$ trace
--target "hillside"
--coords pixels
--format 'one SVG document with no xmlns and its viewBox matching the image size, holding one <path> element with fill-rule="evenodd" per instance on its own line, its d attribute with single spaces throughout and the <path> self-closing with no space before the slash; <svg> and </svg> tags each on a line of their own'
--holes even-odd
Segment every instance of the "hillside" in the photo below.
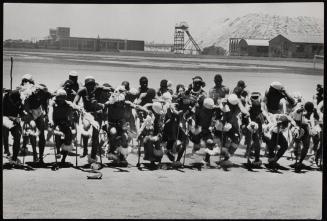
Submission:
<svg viewBox="0 0 327 221">
<path fill-rule="evenodd" d="M 213 22 L 198 36 L 196 36 L 197 41 L 201 48 L 213 45 L 222 47 L 228 50 L 229 38 L 235 37 L 240 38 L 271 39 L 279 34 L 312 35 L 324 35 L 324 21 L 316 18 L 302 16 L 298 17 L 276 16 L 265 14 L 259 14 L 253 13 L 240 17 L 236 17 L 235 19 L 227 18 L 218 19 Z"/>
</svg>

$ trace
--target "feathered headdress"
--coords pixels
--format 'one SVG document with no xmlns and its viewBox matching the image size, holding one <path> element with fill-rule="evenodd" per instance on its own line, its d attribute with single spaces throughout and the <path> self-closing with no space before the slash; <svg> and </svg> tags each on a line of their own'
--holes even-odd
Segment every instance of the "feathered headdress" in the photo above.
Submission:
<svg viewBox="0 0 327 221">
<path fill-rule="evenodd" d="M 18 90 L 20 94 L 20 97 L 22 101 L 22 103 L 33 94 L 37 93 L 35 92 L 41 87 L 38 85 L 31 84 L 29 83 L 25 83 L 25 84 L 18 87 Z"/>
</svg>

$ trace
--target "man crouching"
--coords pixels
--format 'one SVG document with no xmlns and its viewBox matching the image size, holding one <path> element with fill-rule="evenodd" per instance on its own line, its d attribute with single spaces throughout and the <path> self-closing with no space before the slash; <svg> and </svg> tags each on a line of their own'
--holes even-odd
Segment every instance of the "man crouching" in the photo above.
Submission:
<svg viewBox="0 0 327 221">
<path fill-rule="evenodd" d="M 76 129 L 74 123 L 70 118 L 73 110 L 78 110 L 79 108 L 71 102 L 67 100 L 67 95 L 64 89 L 58 89 L 54 98 L 50 101 L 48 117 L 49 117 L 49 124 L 55 131 L 55 144 L 57 149 L 57 153 L 60 153 L 60 147 L 63 155 L 61 162 L 64 163 L 69 151 L 71 151 L 73 147 L 72 146 L 72 141 L 73 135 L 72 131 L 76 133 Z"/>
</svg>

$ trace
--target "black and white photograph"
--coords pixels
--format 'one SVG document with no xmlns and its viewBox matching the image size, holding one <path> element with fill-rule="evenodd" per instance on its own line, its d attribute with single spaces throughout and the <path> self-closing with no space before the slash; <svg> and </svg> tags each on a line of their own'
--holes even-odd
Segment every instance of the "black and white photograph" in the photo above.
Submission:
<svg viewBox="0 0 327 221">
<path fill-rule="evenodd" d="M 3 4 L 2 147 L 2 219 L 310 219 L 323 220 L 323 160 L 325 141 L 323 134 L 324 98 L 324 2 L 208 3 L 143 4 L 95 3 L 31 3 L 7 2 Z"/>
</svg>

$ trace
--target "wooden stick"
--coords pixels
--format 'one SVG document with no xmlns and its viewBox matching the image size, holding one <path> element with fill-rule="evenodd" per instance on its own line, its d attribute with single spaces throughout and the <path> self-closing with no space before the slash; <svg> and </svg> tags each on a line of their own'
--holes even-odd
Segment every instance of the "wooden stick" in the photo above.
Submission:
<svg viewBox="0 0 327 221">
<path fill-rule="evenodd" d="M 13 62 L 13 57 L 11 57 L 11 62 L 10 75 L 10 88 L 12 91 L 12 78 L 13 80 L 12 76 Z"/>
</svg>

